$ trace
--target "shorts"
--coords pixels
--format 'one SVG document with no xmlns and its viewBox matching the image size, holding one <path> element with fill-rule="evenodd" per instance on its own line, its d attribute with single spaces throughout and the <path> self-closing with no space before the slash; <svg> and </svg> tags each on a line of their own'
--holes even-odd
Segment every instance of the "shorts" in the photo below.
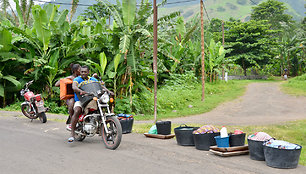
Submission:
<svg viewBox="0 0 306 174">
<path fill-rule="evenodd" d="M 74 104 L 74 108 L 79 107 L 81 107 L 83 109 L 80 101 L 76 101 Z"/>
</svg>

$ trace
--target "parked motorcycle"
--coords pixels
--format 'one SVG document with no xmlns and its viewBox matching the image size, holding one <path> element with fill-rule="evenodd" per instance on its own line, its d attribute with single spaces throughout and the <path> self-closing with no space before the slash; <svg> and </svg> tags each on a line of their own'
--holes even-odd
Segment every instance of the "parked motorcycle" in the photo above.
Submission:
<svg viewBox="0 0 306 174">
<path fill-rule="evenodd" d="M 25 99 L 25 103 L 24 101 L 21 105 L 21 109 L 23 114 L 30 119 L 35 119 L 39 118 L 42 123 L 46 123 L 47 122 L 47 118 L 45 112 L 49 111 L 47 110 L 49 109 L 44 107 L 44 102 L 40 94 L 33 95 L 35 94 L 27 88 L 33 83 L 33 79 L 32 81 L 27 82 L 24 89 L 21 90 L 20 93 Z"/>
<path fill-rule="evenodd" d="M 83 95 L 77 95 L 82 104 L 83 109 L 83 113 L 79 117 L 76 127 L 75 131 L 76 135 L 75 139 L 78 141 L 83 141 L 87 137 L 92 137 L 97 134 L 102 137 L 102 140 L 106 148 L 114 150 L 119 146 L 121 141 L 122 135 L 122 130 L 121 125 L 118 119 L 113 112 L 111 114 L 110 106 L 109 104 L 113 103 L 113 98 L 110 98 L 111 92 L 109 90 L 102 86 L 100 82 L 92 82 L 79 87 L 88 94 Z"/>
</svg>

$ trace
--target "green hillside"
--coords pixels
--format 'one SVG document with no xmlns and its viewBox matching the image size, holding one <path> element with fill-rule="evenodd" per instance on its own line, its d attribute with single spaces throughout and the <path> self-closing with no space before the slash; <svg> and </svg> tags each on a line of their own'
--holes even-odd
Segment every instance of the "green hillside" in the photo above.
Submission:
<svg viewBox="0 0 306 174">
<path fill-rule="evenodd" d="M 260 3 L 265 0 L 203 0 L 207 11 L 208 16 L 205 14 L 206 21 L 208 18 L 219 18 L 227 21 L 230 17 L 243 20 L 248 20 L 253 6 Z M 163 16 L 172 12 L 176 11 L 180 11 L 187 21 L 196 14 L 200 12 L 200 5 L 199 1 L 193 1 L 185 3 L 177 3 L 181 1 L 187 2 L 183 0 L 168 0 L 168 4 L 163 7 L 159 9 L 159 16 Z M 304 6 L 305 2 L 304 0 L 278 0 L 285 3 L 288 8 L 287 13 L 293 16 L 295 20 L 301 20 L 305 15 L 305 10 Z M 87 5 L 91 5 L 97 2 L 94 0 L 80 0 L 79 2 L 80 6 L 78 6 L 75 16 L 82 14 L 87 8 L 86 4 Z M 56 0 L 55 3 L 59 3 L 70 4 L 72 0 Z M 61 5 L 60 9 L 66 9 L 70 10 L 72 6 L 68 5 Z M 157 3 L 161 2 L 161 0 L 157 0 Z M 138 4 L 141 0 L 137 0 Z M 115 1 L 109 1 L 114 3 Z M 152 0 L 149 1 L 152 2 Z"/>
<path fill-rule="evenodd" d="M 204 11 L 204 15 L 206 19 L 210 18 L 219 18 L 227 21 L 230 17 L 237 19 L 241 19 L 243 21 L 249 19 L 252 9 L 256 5 L 253 3 L 259 4 L 263 0 L 251 0 L 253 1 L 247 0 L 205 0 L 204 3 L 207 11 L 207 15 Z M 200 12 L 200 7 L 199 3 L 197 4 L 187 5 L 183 6 L 183 5 L 178 6 L 169 8 L 164 8 L 160 9 L 159 15 L 163 15 L 180 10 L 185 19 L 189 19 L 196 14 Z M 305 15 L 303 9 L 305 12 L 304 4 L 303 0 L 296 0 L 292 3 L 293 0 L 279 0 L 284 2 L 288 9 L 286 12 L 294 17 L 295 20 L 301 20 Z"/>
</svg>

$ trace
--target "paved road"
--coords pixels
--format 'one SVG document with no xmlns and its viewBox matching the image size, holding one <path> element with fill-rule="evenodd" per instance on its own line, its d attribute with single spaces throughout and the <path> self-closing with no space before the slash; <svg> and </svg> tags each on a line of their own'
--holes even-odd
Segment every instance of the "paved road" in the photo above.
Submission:
<svg viewBox="0 0 306 174">
<path fill-rule="evenodd" d="M 88 174 L 102 173 L 129 174 L 172 173 L 176 174 L 187 173 L 240 174 L 251 173 L 258 173 L 281 174 L 285 173 L 304 174 L 306 170 L 305 166 L 299 166 L 295 169 L 277 169 L 266 166 L 265 162 L 251 160 L 248 155 L 231 157 L 222 157 L 216 156 L 206 151 L 201 151 L 197 150 L 193 147 L 178 146 L 175 139 L 163 140 L 147 138 L 143 135 L 139 134 L 125 134 L 119 148 L 114 151 L 106 149 L 98 136 L 91 138 L 87 138 L 82 142 L 77 142 L 70 145 L 66 143 L 69 134 L 65 129 L 65 115 L 47 114 L 48 120 L 47 124 L 41 124 L 39 120 L 34 120 L 32 123 L 19 112 L 0 111 L 0 173 L 9 174 L 53 174 L 57 173 L 64 174 Z M 172 121 L 178 123 L 192 123 L 235 125 L 266 124 L 281 123 L 287 121 L 301 119 L 306 119 L 306 97 L 293 97 L 280 92 L 278 83 L 255 83 L 249 85 L 245 95 L 236 100 L 221 105 L 211 112 L 195 116 L 173 119 Z"/>
<path fill-rule="evenodd" d="M 119 148 L 113 151 L 105 148 L 99 137 L 87 138 L 82 142 L 76 142 L 71 145 L 66 143 L 67 138 L 69 134 L 65 129 L 65 123 L 50 120 L 45 124 L 40 123 L 38 119 L 31 122 L 28 118 L 15 116 L 6 112 L 0 112 L 0 173 L 7 174 L 67 174 L 99 174 L 103 173 L 126 174 L 145 174 L 168 173 L 175 174 L 192 173 L 235 174 L 256 173 L 283 174 L 288 173 L 301 174 L 306 172 L 306 166 L 299 166 L 295 169 L 277 169 L 266 166 L 265 162 L 251 160 L 248 155 L 231 157 L 222 157 L 216 156 L 206 151 L 201 151 L 197 150 L 193 147 L 185 147 L 177 145 L 175 139 L 165 140 L 147 138 L 140 134 L 125 134 Z"/>
</svg>

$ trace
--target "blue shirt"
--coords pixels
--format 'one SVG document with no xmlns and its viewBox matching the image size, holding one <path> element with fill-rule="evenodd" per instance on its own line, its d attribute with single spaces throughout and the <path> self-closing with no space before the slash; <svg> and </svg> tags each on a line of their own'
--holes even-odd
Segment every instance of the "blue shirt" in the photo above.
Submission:
<svg viewBox="0 0 306 174">
<path fill-rule="evenodd" d="M 73 83 L 76 82 L 78 86 L 79 87 L 83 85 L 85 83 L 89 83 L 93 81 L 97 81 L 95 82 L 99 81 L 95 78 L 93 77 L 88 77 L 88 80 L 85 80 L 81 78 L 83 77 L 79 76 L 73 79 Z M 75 102 L 78 101 L 79 101 L 79 100 L 76 93 L 74 91 L 74 96 Z"/>
</svg>

